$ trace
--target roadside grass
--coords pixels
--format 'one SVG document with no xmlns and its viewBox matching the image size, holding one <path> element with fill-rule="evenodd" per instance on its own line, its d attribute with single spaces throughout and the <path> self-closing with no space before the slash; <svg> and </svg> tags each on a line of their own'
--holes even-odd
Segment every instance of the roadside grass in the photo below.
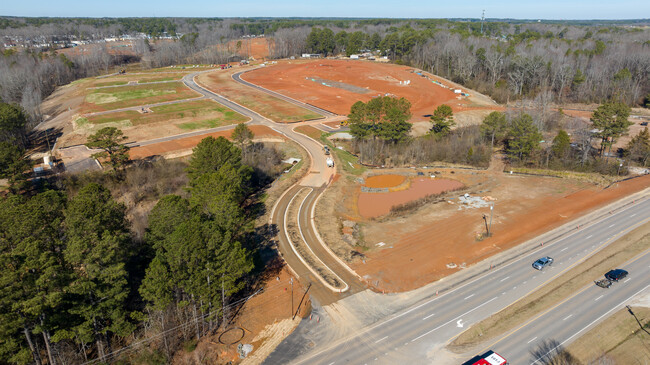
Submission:
<svg viewBox="0 0 650 365">
<path fill-rule="evenodd" d="M 317 141 L 321 140 L 321 136 L 324 132 L 312 126 L 301 126 L 294 128 L 294 130 L 299 133 L 303 134 Z"/>
<path fill-rule="evenodd" d="M 589 182 L 601 185 L 608 185 L 622 178 L 619 176 L 611 176 L 594 173 L 586 173 L 570 171 L 564 171 L 545 169 L 523 168 L 510 168 L 508 171 L 512 170 L 512 172 L 538 175 L 553 176 L 562 178 L 566 178 Z"/>
<path fill-rule="evenodd" d="M 84 112 L 90 112 L 110 110 L 141 105 L 151 104 L 169 101 L 187 99 L 193 98 L 199 95 L 187 88 L 180 82 L 175 83 L 166 83 L 145 85 L 125 86 L 116 88 L 100 89 L 93 89 L 87 94 L 82 108 Z"/>
<path fill-rule="evenodd" d="M 327 138 L 334 133 L 327 133 L 323 132 L 320 137 L 321 142 L 329 146 L 331 151 L 336 155 L 340 162 L 339 162 L 342 167 L 344 171 L 352 175 L 358 176 L 363 174 L 367 169 L 366 167 L 360 164 L 358 157 L 345 150 L 339 149 Z"/>
<path fill-rule="evenodd" d="M 141 113 L 137 111 L 125 111 L 101 115 L 91 116 L 77 119 L 77 125 L 80 126 L 87 123 L 100 124 L 112 123 L 127 120 L 134 126 L 154 123 L 167 122 L 173 123 L 177 120 L 185 120 L 185 122 L 177 124 L 179 128 L 188 130 L 202 128 L 208 128 L 244 122 L 248 120 L 246 117 L 216 103 L 209 100 L 197 100 L 193 101 L 164 105 L 151 108 L 152 113 Z"/>
<path fill-rule="evenodd" d="M 93 84 L 92 86 L 95 87 L 114 86 L 125 85 L 129 82 L 127 81 L 112 81 L 110 82 L 101 82 Z"/>
<path fill-rule="evenodd" d="M 165 77 L 149 78 L 140 79 L 136 82 L 141 83 L 145 83 L 158 82 L 169 81 L 180 80 L 182 77 L 182 75 L 177 76 L 179 77 L 172 77 L 174 76 L 169 77 Z"/>
<path fill-rule="evenodd" d="M 641 329 L 635 318 L 625 308 L 618 311 L 567 346 L 566 349 L 583 364 L 596 364 L 599 357 L 606 356 L 616 364 L 631 364 L 638 363 L 641 358 L 650 359 L 650 335 Z M 650 307 L 632 307 L 632 311 L 646 330 L 650 331 Z"/>
<path fill-rule="evenodd" d="M 532 317 L 549 309 L 588 285 L 595 285 L 594 280 L 602 279 L 605 272 L 617 267 L 650 248 L 650 222 L 638 227 L 579 264 L 562 274 L 557 278 L 499 312 L 476 324 L 456 338 L 449 346 L 452 351 L 463 352 L 483 342 L 504 334 Z M 620 283 L 613 285 L 624 285 Z"/>
</svg>

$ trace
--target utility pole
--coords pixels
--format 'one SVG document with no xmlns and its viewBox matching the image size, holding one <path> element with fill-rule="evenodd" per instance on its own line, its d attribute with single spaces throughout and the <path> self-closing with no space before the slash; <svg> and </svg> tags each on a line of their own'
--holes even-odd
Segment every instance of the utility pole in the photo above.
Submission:
<svg viewBox="0 0 650 365">
<path fill-rule="evenodd" d="M 291 314 L 293 317 L 294 313 L 294 309 L 293 311 L 294 306 L 293 299 L 293 278 L 290 278 L 291 290 Z"/>
<path fill-rule="evenodd" d="M 481 33 L 483 36 L 484 29 L 483 31 L 483 27 L 485 16 L 485 10 L 482 11 L 481 26 Z"/>
<path fill-rule="evenodd" d="M 490 219 L 488 233 L 488 237 L 490 237 L 492 232 L 491 229 L 492 219 L 494 207 L 494 202 L 492 202 L 490 206 Z"/>
</svg>

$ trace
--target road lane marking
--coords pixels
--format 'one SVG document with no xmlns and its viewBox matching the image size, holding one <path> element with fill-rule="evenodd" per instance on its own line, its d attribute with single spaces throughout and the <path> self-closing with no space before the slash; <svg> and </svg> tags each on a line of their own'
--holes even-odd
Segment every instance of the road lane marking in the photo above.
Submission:
<svg viewBox="0 0 650 365">
<path fill-rule="evenodd" d="M 569 318 L 572 317 L 572 314 L 569 315 L 562 320 L 565 321 Z"/>
<path fill-rule="evenodd" d="M 628 281 L 632 278 L 627 278 L 629 279 L 626 279 L 623 283 L 629 282 Z"/>
<path fill-rule="evenodd" d="M 617 308 L 637 295 L 647 289 L 650 285 L 646 286 L 626 299 L 613 307 L 607 312 L 599 317 L 577 332 L 552 349 L 551 349 L 545 354 L 541 356 L 531 363 L 531 365 L 537 363 L 541 359 L 548 355 L 550 353 L 554 351 L 559 347 L 563 345 L 592 325 L 611 313 L 612 311 L 617 310 Z"/>
<path fill-rule="evenodd" d="M 505 295 L 506 293 L 507 292 L 502 292 L 502 295 Z"/>
<path fill-rule="evenodd" d="M 431 314 L 423 318 L 422 320 L 425 320 L 435 315 L 434 314 L 434 313 Z"/>
<path fill-rule="evenodd" d="M 508 279 L 509 278 L 511 277 L 510 276 L 506 277 L 499 281 L 502 282 Z"/>
<path fill-rule="evenodd" d="M 599 297 L 594 300 L 597 301 L 603 297 L 605 295 L 603 295 L 599 296 Z"/>
<path fill-rule="evenodd" d="M 513 290 L 517 288 L 517 286 L 515 286 L 514 285 Z"/>
<path fill-rule="evenodd" d="M 560 250 L 560 252 L 562 252 L 568 249 L 568 247 L 563 248 L 565 249 Z"/>
<path fill-rule="evenodd" d="M 431 333 L 448 324 L 456 321 L 466 315 L 493 301 L 497 299 L 499 297 L 495 297 L 491 299 L 476 307 L 471 310 L 464 313 L 441 325 L 411 340 L 411 342 L 414 342 L 423 337 Z"/>
<path fill-rule="evenodd" d="M 523 284 L 526 284 L 527 282 L 528 281 L 524 281 Z"/>
<path fill-rule="evenodd" d="M 633 217 L 637 215 L 635 212 L 634 214 L 630 215 L 630 217 Z"/>
<path fill-rule="evenodd" d="M 527 342 L 527 344 L 529 344 L 538 338 L 536 337 L 538 336 L 535 337 Z"/>
<path fill-rule="evenodd" d="M 332 365 L 336 362 L 330 362 L 332 363 L 328 364 L 328 365 Z"/>
<path fill-rule="evenodd" d="M 476 294 L 472 294 L 467 297 L 463 299 L 466 300 L 474 296 Z"/>
<path fill-rule="evenodd" d="M 616 225 L 614 224 L 610 224 L 612 225 L 608 226 L 608 228 L 614 227 Z"/>
<path fill-rule="evenodd" d="M 389 337 L 387 336 L 386 336 L 374 342 L 377 343 L 378 343 L 386 339 L 387 338 Z"/>
<path fill-rule="evenodd" d="M 588 239 L 594 236 L 592 235 L 587 236 L 585 239 Z"/>
</svg>

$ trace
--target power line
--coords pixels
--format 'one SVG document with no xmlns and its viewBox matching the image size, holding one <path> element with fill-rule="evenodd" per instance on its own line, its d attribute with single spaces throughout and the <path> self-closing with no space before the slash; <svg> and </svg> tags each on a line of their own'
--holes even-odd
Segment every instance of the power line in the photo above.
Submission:
<svg viewBox="0 0 650 365">
<path fill-rule="evenodd" d="M 270 286 L 262 288 L 249 296 L 222 307 L 196 317 L 189 320 L 174 327 L 131 344 L 105 355 L 103 360 L 98 358 L 84 362 L 83 365 L 94 364 L 109 359 L 127 351 L 135 349 L 135 347 L 145 344 L 171 332 L 180 329 L 197 322 L 198 320 L 202 320 L 212 315 L 216 314 L 220 311 L 234 306 L 249 300 L 258 294 L 266 291 L 270 289 L 273 289 L 286 284 L 280 282 Z M 259 305 L 278 300 L 276 296 L 275 298 L 270 298 L 258 304 Z"/>
</svg>

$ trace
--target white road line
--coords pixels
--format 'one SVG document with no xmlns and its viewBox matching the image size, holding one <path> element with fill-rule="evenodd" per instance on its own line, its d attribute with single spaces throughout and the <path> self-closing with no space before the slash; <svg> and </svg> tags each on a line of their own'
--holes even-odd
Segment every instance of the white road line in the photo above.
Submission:
<svg viewBox="0 0 650 365">
<path fill-rule="evenodd" d="M 472 294 L 467 297 L 463 299 L 466 300 L 474 296 L 476 294 Z"/>
<path fill-rule="evenodd" d="M 562 320 L 565 321 L 569 318 L 572 317 L 572 314 L 569 315 Z"/>
<path fill-rule="evenodd" d="M 434 314 L 434 313 L 431 314 L 423 318 L 422 320 L 425 320 L 435 315 Z"/>
<path fill-rule="evenodd" d="M 564 249 L 560 250 L 562 252 L 568 249 L 570 247 L 565 247 Z"/>
<path fill-rule="evenodd" d="M 328 365 L 332 365 L 336 362 L 330 362 L 332 363 L 328 364 Z"/>
<path fill-rule="evenodd" d="M 389 337 L 387 336 L 384 337 L 380 339 L 375 341 L 375 343 L 378 343 L 386 339 L 387 338 Z"/>
<path fill-rule="evenodd" d="M 594 235 L 590 235 L 585 238 L 586 239 L 588 239 L 592 237 Z"/>
<path fill-rule="evenodd" d="M 647 289 L 650 285 L 646 286 L 626 299 L 613 307 L 608 311 L 581 329 L 565 340 L 555 347 L 549 350 L 549 351 L 529 364 L 533 365 L 539 362 L 539 360 L 566 343 L 579 334 L 591 326 L 595 323 L 599 321 L 610 313 L 615 310 L 620 306 L 640 293 Z"/>
<path fill-rule="evenodd" d="M 536 337 L 534 337 L 534 338 L 528 341 L 527 343 L 529 344 L 538 338 Z"/>
<path fill-rule="evenodd" d="M 502 282 L 508 279 L 509 278 L 511 277 L 510 276 L 506 277 L 499 281 Z"/>
<path fill-rule="evenodd" d="M 611 225 L 607 227 L 610 228 L 616 225 L 614 224 Z"/>
<path fill-rule="evenodd" d="M 631 215 L 629 216 L 632 217 L 633 217 L 637 215 L 636 213 Z"/>
<path fill-rule="evenodd" d="M 627 278 L 629 279 L 626 279 L 623 283 L 629 282 L 628 281 L 632 278 Z"/>
<path fill-rule="evenodd" d="M 491 302 L 497 299 L 499 297 L 495 297 L 491 299 L 476 307 L 471 310 L 466 312 L 435 328 L 411 340 L 411 342 L 414 342 L 419 339 L 439 329 L 448 324 L 456 321 L 457 320 L 470 313 Z"/>
<path fill-rule="evenodd" d="M 603 297 L 605 295 L 603 295 L 599 296 L 599 297 L 594 300 L 597 301 Z"/>
<path fill-rule="evenodd" d="M 533 280 L 534 279 L 538 276 L 534 275 L 536 276 L 533 276 Z"/>
<path fill-rule="evenodd" d="M 503 292 L 502 295 L 505 295 L 506 293 L 507 292 Z"/>
<path fill-rule="evenodd" d="M 517 288 L 517 286 L 515 286 L 514 285 L 513 290 Z"/>
<path fill-rule="evenodd" d="M 526 284 L 527 282 L 528 281 L 524 281 L 523 284 Z"/>
</svg>

